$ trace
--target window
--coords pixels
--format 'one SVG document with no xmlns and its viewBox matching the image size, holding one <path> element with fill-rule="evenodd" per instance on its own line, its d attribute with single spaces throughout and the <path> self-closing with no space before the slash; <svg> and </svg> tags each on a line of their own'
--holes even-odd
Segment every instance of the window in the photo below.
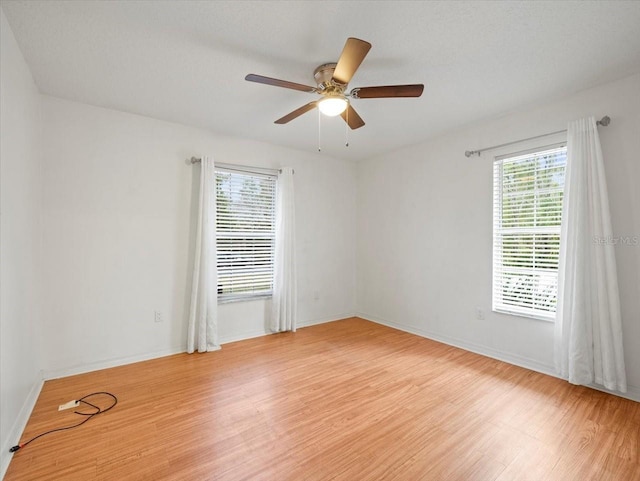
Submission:
<svg viewBox="0 0 640 481">
<path fill-rule="evenodd" d="M 566 159 L 566 145 L 556 145 L 532 152 L 514 154 L 497 158 L 494 164 L 494 212 L 493 277 L 493 310 L 549 320 L 555 320 L 561 219 Z"/>
<path fill-rule="evenodd" d="M 276 176 L 240 171 L 216 167 L 217 223 L 217 235 L 218 301 L 230 301 L 269 296 L 272 294 L 275 239 L 275 206 Z"/>
</svg>

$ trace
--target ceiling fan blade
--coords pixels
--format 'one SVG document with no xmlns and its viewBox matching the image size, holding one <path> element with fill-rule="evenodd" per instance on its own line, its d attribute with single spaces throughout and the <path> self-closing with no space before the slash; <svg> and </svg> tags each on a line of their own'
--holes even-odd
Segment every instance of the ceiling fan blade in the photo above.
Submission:
<svg viewBox="0 0 640 481">
<path fill-rule="evenodd" d="M 371 48 L 371 44 L 365 41 L 355 38 L 348 38 L 336 66 L 332 80 L 338 83 L 345 85 L 349 83 L 349 82 Z"/>
<path fill-rule="evenodd" d="M 248 74 L 245 78 L 245 80 L 264 84 L 297 90 L 305 92 L 315 92 L 317 88 L 309 86 L 292 82 L 276 79 L 259 75 L 253 74 Z"/>
<path fill-rule="evenodd" d="M 317 106 L 317 101 L 313 101 L 293 111 L 279 119 L 273 123 L 280 124 L 285 124 L 305 113 L 311 110 Z"/>
<path fill-rule="evenodd" d="M 423 84 L 414 84 L 410 85 L 380 86 L 356 88 L 351 91 L 350 95 L 354 98 L 380 98 L 403 97 L 420 97 L 423 92 L 424 86 Z"/>
<path fill-rule="evenodd" d="M 349 127 L 353 130 L 357 129 L 365 125 L 365 123 L 361 117 L 357 113 L 353 107 L 349 104 L 346 110 L 340 114 L 344 120 L 348 123 Z"/>
</svg>

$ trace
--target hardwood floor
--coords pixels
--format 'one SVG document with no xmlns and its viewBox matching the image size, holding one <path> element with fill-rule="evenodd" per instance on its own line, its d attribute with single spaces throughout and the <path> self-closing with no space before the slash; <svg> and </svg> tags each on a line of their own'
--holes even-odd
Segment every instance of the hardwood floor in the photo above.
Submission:
<svg viewBox="0 0 640 481">
<path fill-rule="evenodd" d="M 226 345 L 220 351 L 206 354 L 178 355 L 46 382 L 22 439 L 77 421 L 78 416 L 69 411 L 57 412 L 58 405 L 94 391 L 111 391 L 119 397 L 118 406 L 77 429 L 51 434 L 15 453 L 5 480 L 354 480 L 640 480 L 640 404 L 583 387 L 577 387 L 557 379 L 359 319 L 350 319 Z"/>
</svg>

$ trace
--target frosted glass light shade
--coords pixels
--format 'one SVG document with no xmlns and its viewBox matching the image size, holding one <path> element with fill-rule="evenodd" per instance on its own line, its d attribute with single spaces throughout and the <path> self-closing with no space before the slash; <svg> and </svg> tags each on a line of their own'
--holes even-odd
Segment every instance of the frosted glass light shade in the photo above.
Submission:
<svg viewBox="0 0 640 481">
<path fill-rule="evenodd" d="M 347 103 L 346 99 L 339 97 L 327 97 L 319 102 L 318 108 L 324 115 L 332 117 L 340 114 L 345 111 L 347 107 Z"/>
</svg>

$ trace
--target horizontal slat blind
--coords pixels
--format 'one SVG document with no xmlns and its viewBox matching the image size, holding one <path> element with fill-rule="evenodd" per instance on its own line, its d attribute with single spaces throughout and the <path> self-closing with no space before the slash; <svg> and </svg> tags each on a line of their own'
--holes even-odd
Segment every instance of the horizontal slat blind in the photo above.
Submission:
<svg viewBox="0 0 640 481">
<path fill-rule="evenodd" d="M 232 300 L 271 295 L 273 283 L 273 270 L 275 239 L 275 199 L 276 177 L 271 175 L 243 173 L 216 168 L 217 219 L 218 299 L 223 300 Z"/>
<path fill-rule="evenodd" d="M 494 164 L 494 213 L 493 278 L 493 309 L 535 317 L 554 319 L 557 299 L 557 281 L 560 241 L 560 232 L 566 158 L 566 145 L 496 160 Z"/>
</svg>

